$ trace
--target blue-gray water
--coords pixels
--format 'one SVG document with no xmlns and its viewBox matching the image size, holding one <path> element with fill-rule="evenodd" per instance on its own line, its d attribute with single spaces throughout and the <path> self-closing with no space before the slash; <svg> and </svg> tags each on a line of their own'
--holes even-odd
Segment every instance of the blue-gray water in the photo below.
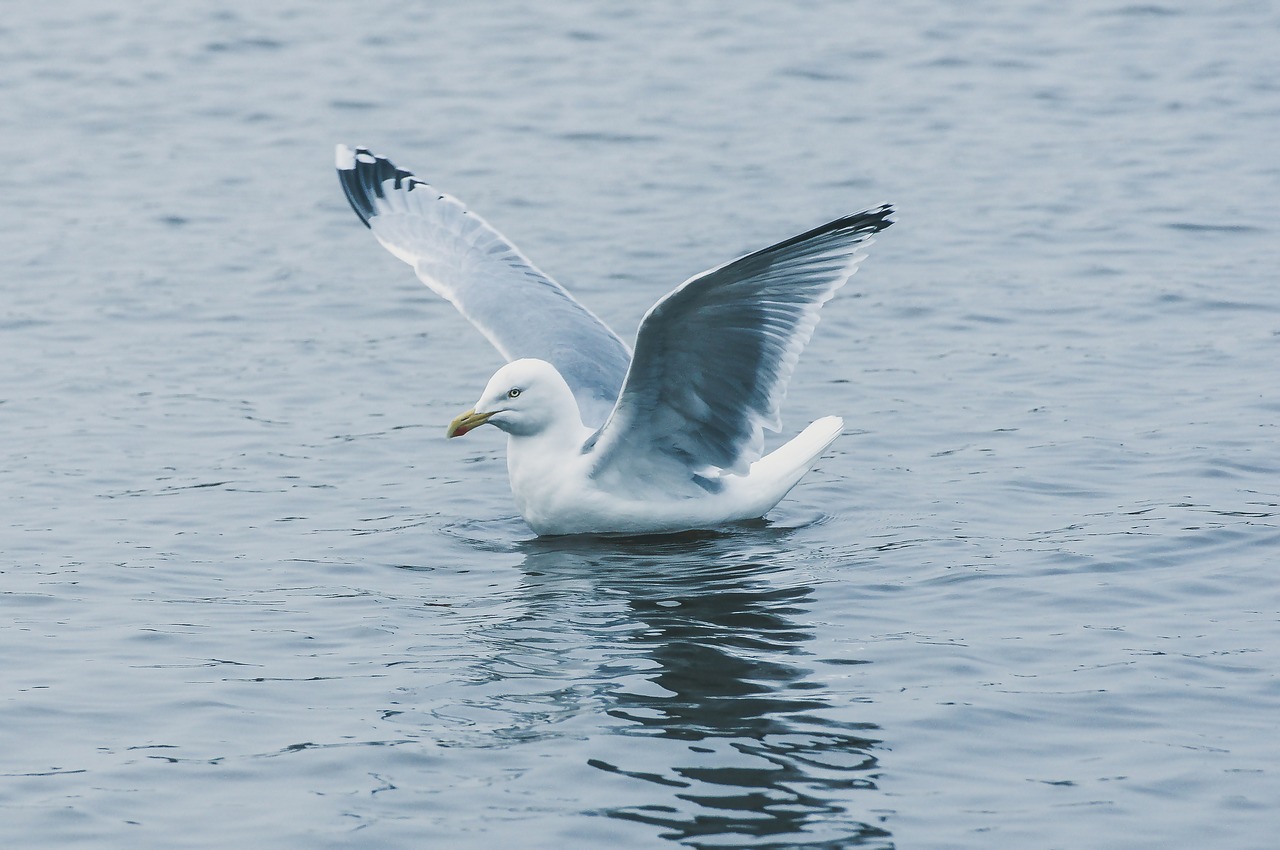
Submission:
<svg viewBox="0 0 1280 850">
<path fill-rule="evenodd" d="M 969 3 L 90 3 L 15 4 L 0 25 L 0 92 L 6 156 L 0 186 L 0 844 L 6 847 L 539 848 L 592 847 L 1268 848 L 1280 827 L 1280 68 L 1274 3 Z M 847 435 L 765 523 L 719 534 L 647 542 L 535 540 L 514 514 L 497 431 L 444 441 L 443 424 L 474 401 L 499 359 L 477 334 L 374 242 L 347 207 L 331 168 L 334 142 L 369 144 L 467 201 L 627 337 L 654 300 L 688 275 L 853 210 L 890 200 L 901 212 L 852 283 L 829 305 L 786 400 L 784 437 L 824 413 L 846 417 Z"/>
</svg>

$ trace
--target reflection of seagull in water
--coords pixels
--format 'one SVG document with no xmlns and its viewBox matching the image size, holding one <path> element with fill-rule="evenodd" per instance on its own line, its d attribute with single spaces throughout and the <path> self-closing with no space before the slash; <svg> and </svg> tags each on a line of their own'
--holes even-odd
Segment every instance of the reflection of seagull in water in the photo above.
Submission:
<svg viewBox="0 0 1280 850">
<path fill-rule="evenodd" d="M 487 224 L 457 201 L 367 150 L 337 146 L 336 165 L 349 202 L 385 248 L 410 265 L 428 286 L 454 304 L 509 361 L 490 380 L 475 407 L 453 420 L 447 434 L 458 437 L 487 422 L 508 433 L 508 467 L 513 494 L 523 519 L 539 534 L 668 532 L 709 527 L 764 516 L 803 476 L 843 429 L 840 417 L 822 417 L 776 451 L 762 457 L 763 429 L 779 430 L 779 407 L 800 353 L 817 323 L 820 308 L 853 274 L 872 235 L 891 225 L 889 205 L 851 215 L 690 278 L 648 310 L 638 330 L 634 355 L 612 331 Z"/>
</svg>

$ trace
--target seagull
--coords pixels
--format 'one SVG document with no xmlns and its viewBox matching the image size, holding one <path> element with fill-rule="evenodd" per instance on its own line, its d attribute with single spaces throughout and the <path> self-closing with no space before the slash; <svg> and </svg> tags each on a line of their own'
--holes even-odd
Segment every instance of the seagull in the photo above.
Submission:
<svg viewBox="0 0 1280 850">
<path fill-rule="evenodd" d="M 449 423 L 447 437 L 459 437 L 487 423 L 506 433 L 510 486 L 520 514 L 536 535 L 636 535 L 708 529 L 765 516 L 802 478 L 843 429 L 841 417 L 821 417 L 775 451 L 763 454 L 763 431 L 781 429 L 780 406 L 796 364 L 817 323 L 821 306 L 853 275 L 874 235 L 892 224 L 890 204 L 848 215 L 691 277 L 660 300 L 643 316 L 632 351 L 614 332 L 486 222 L 458 201 L 364 147 L 336 146 L 336 169 L 350 205 L 384 248 L 413 267 L 421 281 L 456 307 L 507 360 L 490 380 L 474 406 Z"/>
</svg>

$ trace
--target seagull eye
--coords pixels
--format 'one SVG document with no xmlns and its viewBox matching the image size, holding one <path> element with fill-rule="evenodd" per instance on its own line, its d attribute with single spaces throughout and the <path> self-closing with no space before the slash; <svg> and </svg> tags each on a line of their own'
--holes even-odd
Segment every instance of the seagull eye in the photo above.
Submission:
<svg viewBox="0 0 1280 850">
<path fill-rule="evenodd" d="M 507 396 L 509 398 L 514 399 L 520 396 L 521 390 L 517 388 L 513 388 L 508 391 Z"/>
</svg>

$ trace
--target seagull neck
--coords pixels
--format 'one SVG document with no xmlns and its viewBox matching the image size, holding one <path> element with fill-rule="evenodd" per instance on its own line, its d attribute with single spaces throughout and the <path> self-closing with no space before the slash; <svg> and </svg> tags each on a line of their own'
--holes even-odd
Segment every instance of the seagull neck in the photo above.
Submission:
<svg viewBox="0 0 1280 850">
<path fill-rule="evenodd" d="M 536 433 L 524 435 L 508 434 L 507 467 L 513 493 L 522 515 L 528 518 L 528 512 L 533 506 L 553 497 L 564 481 L 574 481 L 578 476 L 577 469 L 585 462 L 581 448 L 591 431 L 579 423 L 561 422 Z"/>
<path fill-rule="evenodd" d="M 582 424 L 580 418 L 574 417 L 572 421 L 566 420 L 558 422 L 533 433 L 508 433 L 508 450 L 530 455 L 562 456 L 566 452 L 579 452 L 583 444 L 593 431 Z"/>
</svg>

